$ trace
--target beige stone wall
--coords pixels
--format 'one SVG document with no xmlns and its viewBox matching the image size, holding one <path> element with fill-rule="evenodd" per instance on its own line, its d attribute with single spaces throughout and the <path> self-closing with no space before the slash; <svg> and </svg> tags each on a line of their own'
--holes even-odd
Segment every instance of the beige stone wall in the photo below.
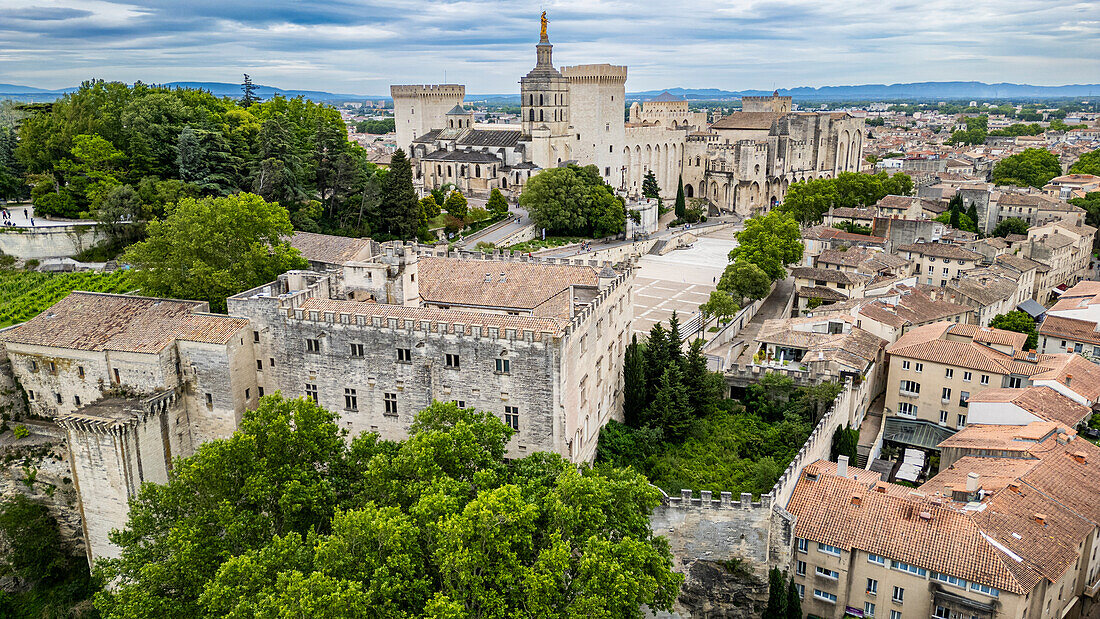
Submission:
<svg viewBox="0 0 1100 619">
<path fill-rule="evenodd" d="M 889 369 L 886 387 L 885 413 L 889 416 L 899 416 L 899 404 L 906 403 L 917 406 L 917 419 L 933 422 L 954 429 L 960 427 L 958 415 L 967 415 L 967 407 L 960 405 L 961 393 L 966 392 L 971 396 L 985 389 L 1007 386 L 1004 375 L 926 361 L 907 359 L 894 355 L 889 355 Z M 911 380 L 920 384 L 920 391 L 918 396 L 903 395 L 900 390 L 901 380 Z M 950 396 L 947 402 L 943 402 L 943 388 L 950 388 Z M 945 409 L 948 414 L 946 423 L 940 424 L 941 414 Z M 902 369 L 904 361 L 909 361 L 909 369 Z M 923 365 L 921 372 L 916 370 L 918 363 Z M 988 378 L 988 384 L 982 384 L 983 376 Z M 953 377 L 946 376 L 948 370 L 952 371 Z M 971 380 L 965 379 L 968 372 Z"/>
<path fill-rule="evenodd" d="M 646 127 L 632 126 L 625 129 L 625 145 L 622 150 L 622 159 L 626 169 L 626 190 L 632 195 L 640 195 L 644 176 L 652 170 L 661 189 L 661 197 L 674 200 L 681 171 L 686 135 L 686 131 L 657 126 Z M 613 183 L 614 187 L 621 185 L 621 178 L 619 183 Z"/>
<path fill-rule="evenodd" d="M 571 146 L 572 157 L 582 165 L 596 165 L 605 181 L 614 187 L 620 186 L 622 178 L 622 146 L 625 141 L 624 116 L 626 67 L 598 64 L 564 67 L 561 72 L 569 81 L 569 120 L 575 140 Z"/>
<path fill-rule="evenodd" d="M 455 106 L 463 102 L 465 94 L 465 86 L 457 84 L 442 84 L 438 85 L 391 85 L 391 95 L 394 101 L 396 143 L 398 147 L 409 153 L 412 141 L 434 129 L 446 127 L 446 113 Z"/>
</svg>

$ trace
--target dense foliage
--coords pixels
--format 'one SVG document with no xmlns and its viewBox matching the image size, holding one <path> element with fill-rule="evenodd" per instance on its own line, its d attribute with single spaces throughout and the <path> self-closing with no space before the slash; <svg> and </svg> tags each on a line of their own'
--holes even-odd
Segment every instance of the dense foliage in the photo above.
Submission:
<svg viewBox="0 0 1100 619">
<path fill-rule="evenodd" d="M 390 117 L 379 120 L 364 120 L 356 123 L 355 128 L 358 133 L 379 134 L 383 134 L 390 133 L 395 131 L 395 118 Z"/>
<path fill-rule="evenodd" d="M 1062 169 L 1058 157 L 1045 149 L 1029 148 L 1020 153 L 1005 158 L 995 164 L 992 173 L 992 180 L 999 185 L 1006 185 L 1029 186 L 1041 188 L 1054 177 L 1061 175 Z"/>
<path fill-rule="evenodd" d="M 1026 235 L 1029 227 L 1026 221 L 1019 218 L 1010 217 L 998 223 L 992 232 L 993 236 L 1000 237 L 1005 237 L 1011 234 L 1015 234 Z"/>
<path fill-rule="evenodd" d="M 571 164 L 566 167 L 546 169 L 528 180 L 519 198 L 519 204 L 527 210 L 536 226 L 545 229 L 547 234 L 601 237 L 623 233 L 626 216 L 624 203 L 602 179 L 597 168 L 592 165 L 581 167 Z"/>
<path fill-rule="evenodd" d="M 980 234 L 977 224 L 977 219 L 976 208 L 972 205 L 970 210 L 964 211 L 962 198 L 957 195 L 952 198 L 946 211 L 937 216 L 934 220 L 941 223 L 947 224 L 956 229 L 959 230 Z"/>
<path fill-rule="evenodd" d="M 1027 339 L 1024 345 L 1025 350 L 1034 350 L 1037 346 L 1037 334 L 1035 322 L 1029 314 L 1020 310 L 1014 310 L 1009 312 L 995 316 L 990 321 L 989 326 L 992 328 L 1000 329 L 1022 333 L 1027 335 Z"/>
<path fill-rule="evenodd" d="M 270 203 L 255 194 L 244 193 L 226 197 L 194 199 L 186 198 L 167 206 L 165 219 L 149 222 L 148 238 L 129 247 L 121 259 L 137 267 L 134 275 L 145 295 L 206 300 L 213 311 L 226 311 L 226 297 L 271 281 L 286 270 L 306 267 L 307 263 L 287 240 L 293 231 L 287 211 L 276 203 Z"/>
<path fill-rule="evenodd" d="M 58 524 L 44 504 L 17 493 L 0 502 L 0 543 L 4 544 L 5 552 L 0 559 L 0 577 L 25 585 L 18 593 L 10 594 L 0 589 L 0 617 L 55 617 L 88 616 L 89 610 L 87 600 L 95 591 L 85 557 L 62 539 Z"/>
<path fill-rule="evenodd" d="M 109 273 L 98 273 L 90 271 L 67 273 L 43 273 L 0 269 L 0 328 L 29 320 L 75 290 L 98 292 L 123 293 L 135 291 L 139 286 L 131 271 L 120 270 Z"/>
<path fill-rule="evenodd" d="M 1069 172 L 1076 174 L 1090 174 L 1100 176 L 1100 149 L 1082 154 L 1074 164 L 1069 167 Z M 2 149 L 0 149 L 0 156 L 2 156 Z"/>
<path fill-rule="evenodd" d="M 982 115 L 977 117 L 965 119 L 966 129 L 954 131 L 946 143 L 953 145 L 974 145 L 983 144 L 987 136 L 988 122 L 988 116 Z"/>
<path fill-rule="evenodd" d="M 910 195 L 913 191 L 913 180 L 906 174 L 899 172 L 892 175 L 882 172 L 873 175 L 848 172 L 842 172 L 835 178 L 824 178 L 797 182 L 790 185 L 783 203 L 779 209 L 790 214 L 801 224 L 812 224 L 820 222 L 831 207 L 860 207 L 873 205 L 887 195 Z"/>
<path fill-rule="evenodd" d="M 178 195 L 221 196 L 248 190 L 288 208 L 297 228 L 348 234 L 366 234 L 378 229 L 381 222 L 378 185 L 384 174 L 366 160 L 365 150 L 347 140 L 345 125 L 336 109 L 300 98 L 276 98 L 243 106 L 239 101 L 217 97 L 205 91 L 96 81 L 87 83 L 22 121 L 16 156 L 34 185 L 32 196 L 39 214 L 73 217 L 85 214 L 107 220 L 109 216 L 142 219 L 161 216 L 165 204 Z M 130 187 L 136 199 L 124 200 L 125 212 L 100 214 L 109 195 L 119 187 Z"/>
<path fill-rule="evenodd" d="M 738 246 L 729 253 L 730 264 L 723 275 L 723 281 L 729 281 L 729 285 L 721 286 L 729 291 L 739 290 L 741 285 L 732 279 L 735 265 L 742 262 L 755 265 L 773 281 L 784 279 L 786 275 L 785 266 L 801 260 L 804 248 L 798 223 L 786 211 L 772 210 L 765 214 L 745 220 L 744 229 L 737 233 Z"/>
<path fill-rule="evenodd" d="M 334 415 L 307 399 L 286 400 L 270 395 L 245 416 L 232 438 L 204 443 L 194 456 L 178 460 L 166 485 L 145 485 L 132 503 L 127 529 L 113 534 L 122 556 L 101 562 L 102 575 L 118 586 L 97 596 L 95 605 L 105 617 L 439 617 L 642 617 L 638 604 L 669 611 L 683 577 L 673 572 L 667 541 L 652 535 L 647 518 L 660 495 L 632 470 L 578 467 L 557 456 L 541 453 L 508 462 L 502 457 L 513 430 L 492 415 L 437 402 L 418 414 L 405 441 L 393 443 L 365 433 L 347 443 Z"/>
</svg>

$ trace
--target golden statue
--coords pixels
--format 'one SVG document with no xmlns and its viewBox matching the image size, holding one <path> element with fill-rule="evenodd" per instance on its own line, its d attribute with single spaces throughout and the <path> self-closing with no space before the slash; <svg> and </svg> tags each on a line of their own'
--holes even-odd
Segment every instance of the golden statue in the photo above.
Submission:
<svg viewBox="0 0 1100 619">
<path fill-rule="evenodd" d="M 547 32 L 547 28 L 548 20 L 546 16 L 546 11 L 543 11 L 541 15 L 541 39 L 546 41 L 548 37 Z"/>
</svg>

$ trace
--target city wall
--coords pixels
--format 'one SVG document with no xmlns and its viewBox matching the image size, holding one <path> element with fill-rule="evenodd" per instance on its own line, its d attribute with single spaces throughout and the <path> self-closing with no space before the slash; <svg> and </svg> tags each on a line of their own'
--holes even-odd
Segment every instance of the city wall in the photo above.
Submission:
<svg viewBox="0 0 1100 619">
<path fill-rule="evenodd" d="M 71 225 L 34 228 L 0 228 L 0 252 L 11 255 L 23 260 L 40 259 L 71 256 L 91 247 L 106 238 L 106 234 L 101 232 L 94 224 L 75 224 Z"/>
</svg>

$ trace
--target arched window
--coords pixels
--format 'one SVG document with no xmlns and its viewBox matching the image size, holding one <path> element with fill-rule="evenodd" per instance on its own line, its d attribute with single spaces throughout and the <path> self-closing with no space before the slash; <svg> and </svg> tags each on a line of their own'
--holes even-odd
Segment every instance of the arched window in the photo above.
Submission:
<svg viewBox="0 0 1100 619">
<path fill-rule="evenodd" d="M 544 98 L 542 94 L 540 94 L 539 97 L 539 105 L 542 106 L 544 105 Z"/>
<path fill-rule="evenodd" d="M 544 113 L 542 109 L 540 109 L 539 112 L 539 119 L 540 121 L 544 121 Z"/>
<path fill-rule="evenodd" d="M 534 109 L 531 109 L 529 114 L 530 118 L 530 121 L 534 121 L 535 119 L 535 113 Z"/>
<path fill-rule="evenodd" d="M 452 169 L 450 165 L 448 165 L 446 171 L 446 175 L 449 177 L 453 176 L 452 175 Z"/>
<path fill-rule="evenodd" d="M 442 174 L 442 166 L 439 164 L 437 164 L 437 174 Z"/>
<path fill-rule="evenodd" d="M 480 178 L 480 174 L 481 170 L 480 169 L 480 165 L 475 165 L 475 177 Z"/>
</svg>

